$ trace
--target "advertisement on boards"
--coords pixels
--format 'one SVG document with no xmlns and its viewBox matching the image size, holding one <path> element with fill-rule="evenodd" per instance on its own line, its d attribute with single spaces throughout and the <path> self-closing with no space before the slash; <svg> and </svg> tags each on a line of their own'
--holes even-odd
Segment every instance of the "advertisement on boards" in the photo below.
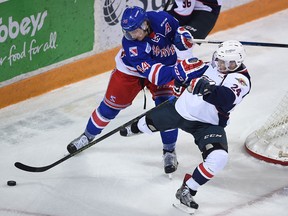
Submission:
<svg viewBox="0 0 288 216">
<path fill-rule="evenodd" d="M 11 0 L 0 0 L 0 82 L 10 79 L 14 77 L 61 61 L 86 52 L 93 50 L 94 40 L 94 29 L 95 25 L 94 14 L 94 0 L 76 1 L 78 0 L 59 0 L 55 1 L 51 0 L 31 0 L 27 1 Z"/>
<path fill-rule="evenodd" d="M 169 0 L 128 0 L 124 1 L 120 0 L 102 0 L 102 6 L 100 7 L 95 6 L 96 26 L 95 41 L 95 50 L 98 52 L 121 45 L 122 32 L 120 24 L 120 19 L 121 21 L 122 14 L 126 7 L 131 6 L 137 6 L 141 7 L 147 11 L 154 11 L 163 10 L 164 6 Z M 169 6 L 170 5 L 174 2 L 171 0 Z"/>
</svg>

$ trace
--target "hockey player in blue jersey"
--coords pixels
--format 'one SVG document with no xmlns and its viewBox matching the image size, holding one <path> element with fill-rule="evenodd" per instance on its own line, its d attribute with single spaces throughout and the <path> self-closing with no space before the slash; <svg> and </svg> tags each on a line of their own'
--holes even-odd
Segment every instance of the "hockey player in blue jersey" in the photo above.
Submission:
<svg viewBox="0 0 288 216">
<path fill-rule="evenodd" d="M 123 13 L 121 21 L 121 25 L 124 35 L 122 42 L 122 48 L 115 57 L 116 67 L 111 75 L 108 87 L 103 100 L 100 104 L 93 112 L 87 123 L 84 133 L 68 144 L 67 149 L 69 153 L 73 153 L 93 140 L 105 127 L 113 119 L 117 116 L 120 111 L 131 105 L 137 94 L 145 87 L 149 88 L 156 106 L 161 103 L 173 95 L 173 80 L 175 79 L 181 82 L 193 78 L 201 76 L 203 72 L 201 70 L 193 71 L 197 68 L 204 68 L 201 61 L 194 62 L 184 61 L 177 62 L 177 57 L 174 46 L 181 50 L 185 50 L 192 46 L 192 37 L 190 33 L 179 26 L 178 21 L 166 12 L 156 12 L 152 11 L 148 12 L 139 7 L 127 7 Z M 164 167 L 165 173 L 173 173 L 177 168 L 177 160 L 175 150 L 174 151 L 178 133 L 177 129 L 165 132 L 161 132 L 163 147 Z"/>
<path fill-rule="evenodd" d="M 249 74 L 243 62 L 246 54 L 242 45 L 239 41 L 230 40 L 222 43 L 214 54 L 212 62 L 208 64 L 204 74 L 198 78 L 192 79 L 188 86 L 181 96 L 152 110 L 139 120 L 124 128 L 120 134 L 124 135 L 124 131 L 133 131 L 133 133 L 126 134 L 130 135 L 140 133 L 150 133 L 158 131 L 162 131 L 179 128 L 193 135 L 195 144 L 197 145 L 202 154 L 203 160 L 191 173 L 185 175 L 182 186 L 176 191 L 176 198 L 180 200 L 180 204 L 174 205 L 190 213 L 194 212 L 198 208 L 198 204 L 193 199 L 199 187 L 205 184 L 224 168 L 228 160 L 228 144 L 224 128 L 228 124 L 230 113 L 242 100 L 250 91 L 251 84 Z"/>
</svg>

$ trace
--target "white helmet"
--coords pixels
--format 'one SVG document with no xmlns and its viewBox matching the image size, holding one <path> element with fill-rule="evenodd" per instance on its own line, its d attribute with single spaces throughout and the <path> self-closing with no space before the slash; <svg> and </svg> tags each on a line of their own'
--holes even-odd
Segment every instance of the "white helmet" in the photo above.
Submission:
<svg viewBox="0 0 288 216">
<path fill-rule="evenodd" d="M 214 54 L 213 59 L 215 62 L 217 66 L 217 70 L 222 73 L 232 72 L 239 68 L 240 66 L 243 62 L 246 56 L 246 54 L 245 50 L 243 46 L 239 41 L 233 40 L 229 40 L 220 44 L 217 50 Z"/>
</svg>

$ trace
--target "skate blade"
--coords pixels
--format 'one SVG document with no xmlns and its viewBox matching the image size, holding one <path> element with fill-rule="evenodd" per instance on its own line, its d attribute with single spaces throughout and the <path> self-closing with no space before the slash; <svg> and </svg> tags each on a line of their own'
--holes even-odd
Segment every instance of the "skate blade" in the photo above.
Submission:
<svg viewBox="0 0 288 216">
<path fill-rule="evenodd" d="M 181 203 L 174 203 L 172 204 L 173 206 L 174 207 L 179 210 L 190 215 L 194 215 L 194 214 L 196 210 L 197 209 L 191 208 Z"/>
</svg>

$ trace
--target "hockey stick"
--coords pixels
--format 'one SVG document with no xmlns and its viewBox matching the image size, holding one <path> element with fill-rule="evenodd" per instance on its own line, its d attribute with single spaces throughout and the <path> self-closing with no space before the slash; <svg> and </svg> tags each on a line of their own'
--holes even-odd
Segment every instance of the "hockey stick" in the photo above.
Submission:
<svg viewBox="0 0 288 216">
<path fill-rule="evenodd" d="M 51 164 L 46 166 L 38 167 L 37 167 L 26 165 L 20 162 L 15 162 L 15 167 L 24 171 L 31 172 L 43 172 L 48 170 L 57 165 L 78 154 L 88 148 L 89 148 L 94 145 L 105 139 L 118 132 L 120 129 L 129 125 L 136 121 L 137 121 L 144 116 L 149 112 L 160 106 L 161 106 L 167 103 L 169 100 L 166 101 L 157 106 L 152 108 L 146 112 L 138 116 L 122 125 L 115 129 L 102 136 L 95 140 L 91 142 L 87 145 L 81 148 L 75 152 L 71 154 L 67 155 Z"/>
<path fill-rule="evenodd" d="M 253 46 L 257 46 L 270 47 L 287 48 L 288 48 L 288 44 L 271 43 L 261 42 L 242 41 L 238 41 L 244 45 Z M 211 40 L 195 39 L 193 39 L 193 42 L 198 43 L 203 43 L 220 44 L 224 42 L 225 41 Z"/>
</svg>

